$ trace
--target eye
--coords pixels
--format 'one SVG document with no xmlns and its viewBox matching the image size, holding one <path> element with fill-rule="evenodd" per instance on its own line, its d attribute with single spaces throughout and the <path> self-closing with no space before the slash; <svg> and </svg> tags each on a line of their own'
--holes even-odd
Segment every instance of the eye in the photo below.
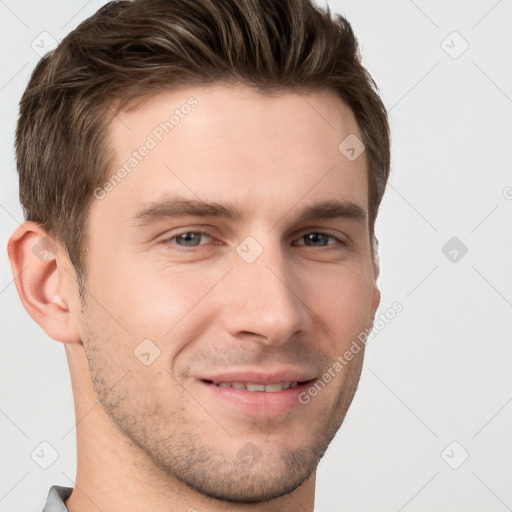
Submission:
<svg viewBox="0 0 512 512">
<path fill-rule="evenodd" d="M 339 238 L 329 234 L 320 232 L 313 232 L 302 235 L 300 238 L 304 243 L 296 242 L 295 245 L 305 245 L 309 247 L 323 247 L 329 245 L 333 245 L 339 243 L 345 246 L 345 243 Z"/>
<path fill-rule="evenodd" d="M 174 235 L 161 241 L 162 245 L 172 245 L 184 248 L 192 248 L 212 242 L 213 238 L 205 232 L 199 231 L 190 231 Z M 339 244 L 345 245 L 345 242 L 336 236 L 327 233 L 319 232 L 312 232 L 302 235 L 293 245 L 304 245 L 310 247 L 322 247 Z"/>
<path fill-rule="evenodd" d="M 200 240 L 208 239 L 206 243 L 212 239 L 207 233 L 201 232 L 186 232 L 179 234 L 175 235 L 162 241 L 163 244 L 171 244 L 176 245 L 180 247 L 196 247 L 200 245 L 205 245 Z"/>
</svg>

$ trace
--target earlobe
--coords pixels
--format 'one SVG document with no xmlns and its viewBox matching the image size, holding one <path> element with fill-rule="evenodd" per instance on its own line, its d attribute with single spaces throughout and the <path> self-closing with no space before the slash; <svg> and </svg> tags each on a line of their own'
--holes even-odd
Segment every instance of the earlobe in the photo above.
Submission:
<svg viewBox="0 0 512 512">
<path fill-rule="evenodd" d="M 74 298 L 65 296 L 64 279 L 71 279 L 65 268 L 65 258 L 58 254 L 58 246 L 39 225 L 33 222 L 23 222 L 11 236 L 8 243 L 8 253 L 16 287 L 20 298 L 29 315 L 35 320 L 52 339 L 66 343 L 73 343 L 80 342 L 80 337 L 73 320 L 70 307 Z"/>
</svg>

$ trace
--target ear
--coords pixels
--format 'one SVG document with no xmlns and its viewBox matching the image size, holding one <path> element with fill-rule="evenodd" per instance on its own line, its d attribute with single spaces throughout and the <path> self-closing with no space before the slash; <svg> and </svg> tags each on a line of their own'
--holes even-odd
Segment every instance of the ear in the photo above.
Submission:
<svg viewBox="0 0 512 512">
<path fill-rule="evenodd" d="M 73 321 L 69 304 L 76 304 L 76 298 L 72 296 L 72 290 L 76 289 L 76 294 L 78 298 L 78 286 L 73 278 L 74 270 L 65 255 L 63 250 L 59 250 L 59 245 L 36 223 L 27 221 L 20 225 L 11 236 L 8 243 L 8 252 L 16 288 L 23 305 L 29 314 L 43 329 L 52 339 L 66 343 L 81 343 L 80 335 Z M 69 286 L 70 280 L 74 282 L 74 286 Z"/>
</svg>

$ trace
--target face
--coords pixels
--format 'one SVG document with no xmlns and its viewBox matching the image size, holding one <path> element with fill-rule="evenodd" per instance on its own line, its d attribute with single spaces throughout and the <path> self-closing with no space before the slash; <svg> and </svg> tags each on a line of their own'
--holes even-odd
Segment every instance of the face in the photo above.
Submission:
<svg viewBox="0 0 512 512">
<path fill-rule="evenodd" d="M 116 157 L 115 176 L 98 191 L 89 216 L 85 307 L 78 319 L 95 391 L 111 421 L 161 469 L 205 495 L 232 502 L 258 502 L 289 493 L 309 478 L 342 422 L 357 387 L 365 350 L 361 350 L 340 369 L 335 364 L 361 332 L 370 327 L 379 299 L 369 238 L 367 164 L 364 152 L 352 162 L 337 147 L 350 133 L 362 138 L 352 113 L 332 91 L 285 92 L 269 97 L 242 86 L 214 85 L 207 88 L 187 88 L 159 94 L 131 111 L 121 112 L 110 126 L 110 143 Z"/>
</svg>

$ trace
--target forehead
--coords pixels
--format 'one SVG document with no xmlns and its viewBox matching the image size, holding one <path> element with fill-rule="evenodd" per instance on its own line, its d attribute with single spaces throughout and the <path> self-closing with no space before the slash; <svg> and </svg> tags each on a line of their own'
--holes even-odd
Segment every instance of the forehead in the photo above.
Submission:
<svg viewBox="0 0 512 512">
<path fill-rule="evenodd" d="M 244 209 L 274 218 L 297 203 L 336 199 L 350 200 L 367 210 L 367 172 L 365 152 L 352 161 L 338 148 L 348 136 L 362 139 L 358 125 L 352 112 L 335 92 L 329 90 L 303 91 L 286 90 L 272 95 L 265 95 L 245 85 L 214 84 L 209 86 L 186 87 L 157 94 L 133 109 L 119 112 L 109 126 L 110 145 L 114 154 L 114 169 L 102 188 L 102 200 L 93 205 L 93 210 L 130 219 L 136 211 L 166 195 L 240 205 Z"/>
</svg>

